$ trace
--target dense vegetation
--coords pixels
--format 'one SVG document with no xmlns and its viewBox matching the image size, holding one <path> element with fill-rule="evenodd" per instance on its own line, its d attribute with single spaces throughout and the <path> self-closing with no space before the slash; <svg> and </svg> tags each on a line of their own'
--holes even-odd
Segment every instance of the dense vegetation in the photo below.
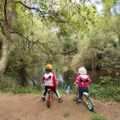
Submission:
<svg viewBox="0 0 120 120">
<path fill-rule="evenodd" d="M 120 78 L 120 53 L 119 55 L 120 47 L 120 2 L 117 0 L 97 0 L 93 2 L 89 0 L 37 0 L 0 0 L 0 58 L 0 89 L 12 88 L 17 91 L 16 88 L 27 87 L 34 87 L 38 89 L 42 89 L 41 78 L 44 72 L 44 68 L 47 63 L 51 63 L 54 67 L 53 71 L 54 71 L 58 79 L 62 77 L 64 80 L 65 84 L 70 85 L 72 88 L 79 68 L 80 66 L 84 66 L 91 72 L 87 72 L 91 75 L 93 82 L 97 84 L 92 86 L 94 95 L 99 94 L 98 96 L 103 96 L 108 98 L 112 96 L 118 100 L 120 100 L 119 92 Z M 64 87 L 64 83 L 60 82 L 60 87 Z M 102 5 L 102 11 L 97 9 Z M 101 89 L 100 92 L 95 91 L 97 86 L 97 89 Z M 103 86 L 107 87 L 103 90 Z M 107 91 L 112 92 L 107 94 Z"/>
</svg>

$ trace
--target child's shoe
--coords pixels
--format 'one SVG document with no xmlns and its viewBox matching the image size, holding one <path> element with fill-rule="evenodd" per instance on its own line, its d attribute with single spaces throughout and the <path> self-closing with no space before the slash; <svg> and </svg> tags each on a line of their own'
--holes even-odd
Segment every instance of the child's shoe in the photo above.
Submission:
<svg viewBox="0 0 120 120">
<path fill-rule="evenodd" d="M 43 103 L 45 101 L 45 97 L 43 96 L 41 98 Z"/>
<path fill-rule="evenodd" d="M 79 98 L 76 103 L 76 104 L 80 104 L 81 102 L 81 100 Z"/>
<path fill-rule="evenodd" d="M 58 102 L 61 103 L 63 102 L 62 98 L 58 98 Z"/>
</svg>

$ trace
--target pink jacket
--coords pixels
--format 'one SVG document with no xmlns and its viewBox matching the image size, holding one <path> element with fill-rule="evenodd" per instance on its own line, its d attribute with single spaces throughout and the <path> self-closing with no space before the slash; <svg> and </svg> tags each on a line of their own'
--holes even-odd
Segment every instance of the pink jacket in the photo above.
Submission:
<svg viewBox="0 0 120 120">
<path fill-rule="evenodd" d="M 79 87 L 87 87 L 88 85 L 89 83 L 90 85 L 91 80 L 89 76 L 87 75 L 81 75 L 81 74 L 77 76 L 76 79 L 75 83 L 78 84 Z"/>
</svg>

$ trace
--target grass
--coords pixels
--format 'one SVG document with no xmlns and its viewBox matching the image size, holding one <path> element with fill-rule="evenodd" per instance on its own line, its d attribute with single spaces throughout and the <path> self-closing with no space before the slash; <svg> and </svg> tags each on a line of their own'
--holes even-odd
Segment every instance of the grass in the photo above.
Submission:
<svg viewBox="0 0 120 120">
<path fill-rule="evenodd" d="M 64 117 L 69 117 L 70 115 L 70 113 L 66 112 L 64 113 Z"/>
<path fill-rule="evenodd" d="M 7 92 L 16 94 L 27 93 L 42 93 L 42 91 L 37 89 L 33 89 L 29 87 L 17 87 L 13 88 L 5 88 L 0 90 L 0 92 Z"/>
<path fill-rule="evenodd" d="M 91 84 L 89 87 L 89 89 L 91 97 L 99 99 L 110 100 L 115 100 L 119 102 L 120 102 L 120 87 L 106 86 L 105 88 L 97 84 Z M 25 93 L 35 93 L 39 94 L 37 93 L 42 94 L 43 92 L 43 90 L 36 88 L 32 89 L 34 88 L 26 87 L 17 86 L 13 88 L 4 88 L 0 90 L 2 92 L 8 92 L 16 94 Z M 65 90 L 66 89 L 58 89 L 59 93 L 62 94 L 67 94 Z M 75 94 L 76 90 L 76 87 L 73 87 L 70 92 L 70 94 Z"/>
<path fill-rule="evenodd" d="M 34 88 L 35 89 L 28 87 L 23 87 L 17 86 L 13 88 L 4 88 L 0 90 L 0 92 L 7 92 L 16 94 L 27 93 L 37 93 L 42 94 L 44 90 L 42 90 Z M 59 93 L 66 94 L 65 90 L 63 89 L 58 89 Z"/>
<path fill-rule="evenodd" d="M 102 116 L 97 116 L 99 115 L 95 116 L 91 119 L 94 120 L 108 120 Z"/>
</svg>

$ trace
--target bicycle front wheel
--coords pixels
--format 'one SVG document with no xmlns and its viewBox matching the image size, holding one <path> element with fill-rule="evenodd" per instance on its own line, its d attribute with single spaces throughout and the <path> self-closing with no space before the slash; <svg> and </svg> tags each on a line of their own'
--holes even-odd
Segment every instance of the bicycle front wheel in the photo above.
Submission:
<svg viewBox="0 0 120 120">
<path fill-rule="evenodd" d="M 90 111 L 93 111 L 93 104 L 90 98 L 88 97 L 86 100 L 86 102 L 87 106 Z"/>
</svg>

